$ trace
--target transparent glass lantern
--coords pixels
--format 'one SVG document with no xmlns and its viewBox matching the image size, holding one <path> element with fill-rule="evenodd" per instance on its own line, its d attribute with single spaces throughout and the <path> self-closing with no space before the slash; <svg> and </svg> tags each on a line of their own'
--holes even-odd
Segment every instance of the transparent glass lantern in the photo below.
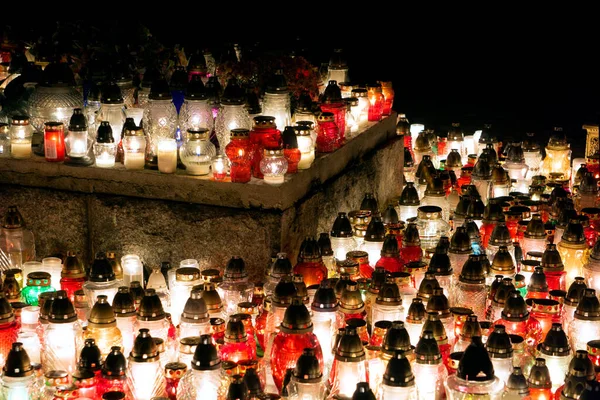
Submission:
<svg viewBox="0 0 600 400">
<path fill-rule="evenodd" d="M 68 158 L 67 163 L 86 165 L 89 165 L 93 162 L 89 156 L 90 150 L 93 144 L 93 138 L 89 133 L 87 119 L 80 108 L 76 108 L 71 117 L 65 139 L 66 154 Z"/>
<path fill-rule="evenodd" d="M 126 119 L 125 106 L 123 98 L 119 87 L 115 83 L 111 84 L 107 84 L 102 86 L 101 103 L 100 108 L 96 114 L 96 125 L 99 125 L 103 121 L 108 121 L 115 132 L 120 134 Z"/>
<path fill-rule="evenodd" d="M 265 149 L 263 158 L 260 162 L 260 168 L 265 183 L 272 185 L 279 185 L 285 182 L 285 174 L 287 170 L 288 164 L 283 154 L 283 150 L 277 149 L 273 150 Z"/>
<path fill-rule="evenodd" d="M 211 131 L 214 125 L 214 121 L 210 104 L 203 84 L 199 75 L 195 75 L 189 83 L 186 91 L 184 103 L 181 107 L 179 117 L 180 127 L 183 133 L 189 130 L 207 129 Z"/>
<path fill-rule="evenodd" d="M 124 165 L 126 169 L 133 170 L 139 170 L 144 169 L 145 163 L 145 158 L 146 144 L 147 142 L 145 134 L 142 128 L 138 127 L 132 130 L 125 129 L 123 139 L 123 149 Z"/>
<path fill-rule="evenodd" d="M 216 156 L 216 148 L 209 140 L 209 131 L 206 129 L 190 130 L 187 131 L 186 140 L 179 150 L 180 159 L 185 166 L 188 174 L 193 175 L 208 175 L 210 171 L 210 167 L 214 156 Z"/>
<path fill-rule="evenodd" d="M 47 66 L 43 74 L 43 82 L 37 86 L 29 98 L 28 102 L 29 114 L 31 117 L 31 123 L 34 129 L 39 132 L 43 131 L 45 122 L 52 121 L 57 121 L 67 125 L 74 109 L 83 107 L 83 99 L 80 93 L 76 90 L 73 74 L 69 66 L 65 63 L 52 63 Z"/>
<path fill-rule="evenodd" d="M 419 237 L 421 241 L 421 247 L 426 248 L 431 248 L 435 247 L 442 236 L 447 236 L 450 230 L 450 226 L 442 217 L 442 208 L 435 206 L 422 206 L 418 208 L 418 215 L 416 221 L 417 228 L 419 233 Z"/>
<path fill-rule="evenodd" d="M 152 88 L 147 103 L 144 108 L 144 114 L 142 123 L 147 135 L 148 142 L 146 148 L 146 165 L 156 168 L 158 164 L 158 142 L 162 139 L 171 139 L 175 137 L 175 133 L 177 126 L 177 111 L 173 103 L 170 91 L 167 82 L 163 80 L 157 80 L 152 84 Z"/>
<path fill-rule="evenodd" d="M 26 116 L 13 116 L 9 131 L 10 137 L 10 151 L 12 158 L 19 159 L 23 159 L 31 157 L 32 151 L 32 146 L 33 128 L 28 117 Z"/>
</svg>

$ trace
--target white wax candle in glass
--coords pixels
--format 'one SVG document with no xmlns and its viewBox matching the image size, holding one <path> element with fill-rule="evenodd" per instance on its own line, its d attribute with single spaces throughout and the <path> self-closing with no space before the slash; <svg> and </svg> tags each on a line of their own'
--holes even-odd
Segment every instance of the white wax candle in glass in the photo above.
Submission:
<svg viewBox="0 0 600 400">
<path fill-rule="evenodd" d="M 143 130 L 139 127 L 134 130 L 126 130 L 123 138 L 124 164 L 126 169 L 143 169 L 145 165 L 145 157 L 146 139 Z"/>
<path fill-rule="evenodd" d="M 177 166 L 177 144 L 175 139 L 168 138 L 164 138 L 159 140 L 158 145 L 158 168 L 161 173 L 175 173 Z"/>
</svg>

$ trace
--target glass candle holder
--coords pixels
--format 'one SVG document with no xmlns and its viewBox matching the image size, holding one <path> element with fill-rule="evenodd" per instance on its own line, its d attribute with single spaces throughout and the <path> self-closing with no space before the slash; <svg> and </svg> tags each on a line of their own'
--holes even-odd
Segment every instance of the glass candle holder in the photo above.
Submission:
<svg viewBox="0 0 600 400">
<path fill-rule="evenodd" d="M 205 129 L 212 130 L 214 122 L 210 105 L 200 77 L 193 77 L 189 82 L 184 101 L 180 111 L 180 117 L 179 119 L 182 131 L 186 132 L 190 129 L 195 130 L 202 128 Z"/>
<path fill-rule="evenodd" d="M 145 151 L 147 142 L 143 128 L 137 127 L 132 130 L 125 130 L 123 139 L 124 163 L 125 168 L 129 170 L 139 170 L 144 169 L 145 163 Z"/>
<path fill-rule="evenodd" d="M 251 173 L 253 152 L 253 146 L 249 139 L 249 130 L 240 128 L 232 130 L 230 135 L 231 139 L 230 143 L 226 146 L 225 151 L 231 163 L 230 173 L 232 182 L 244 183 L 250 181 L 251 177 Z"/>
<path fill-rule="evenodd" d="M 134 398 L 148 400 L 158 395 L 163 395 L 165 388 L 165 380 L 162 368 L 160 364 L 158 350 L 147 329 L 142 329 L 137 337 L 134 345 L 134 349 L 129 357 L 127 372 L 128 385 Z"/>
<path fill-rule="evenodd" d="M 211 169 L 212 173 L 212 179 L 216 181 L 222 181 L 226 178 L 228 170 L 228 160 L 223 154 L 218 154 L 213 158 L 212 163 Z"/>
<path fill-rule="evenodd" d="M 94 153 L 96 161 L 96 166 L 100 168 L 111 168 L 115 166 L 116 147 L 116 143 L 94 143 Z"/>
<path fill-rule="evenodd" d="M 40 271 L 38 272 L 33 272 L 27 275 L 27 286 L 22 290 L 21 295 L 24 301 L 29 305 L 34 306 L 38 306 L 38 298 L 41 293 L 52 291 L 53 293 L 55 290 L 51 285 L 51 277 L 49 273 Z"/>
<path fill-rule="evenodd" d="M 157 156 L 158 168 L 161 173 L 165 173 L 170 174 L 175 172 L 177 168 L 177 143 L 175 139 L 169 138 L 159 138 L 157 146 Z"/>
<path fill-rule="evenodd" d="M 450 225 L 442 218 L 442 208 L 435 206 L 422 206 L 418 208 L 418 215 L 416 221 L 415 220 L 422 248 L 431 248 L 435 247 L 441 236 L 448 236 L 450 229 Z"/>
<path fill-rule="evenodd" d="M 383 110 L 385 103 L 385 98 L 382 91 L 381 85 L 372 85 L 368 87 L 368 96 L 369 102 L 368 117 L 368 121 L 379 121 L 383 116 Z"/>
<path fill-rule="evenodd" d="M 55 122 L 53 121 L 44 123 L 44 152 L 46 161 L 51 162 L 61 162 L 65 160 L 64 126 L 62 122 Z"/>
<path fill-rule="evenodd" d="M 336 149 L 340 147 L 340 130 L 335 121 L 335 116 L 330 112 L 323 112 L 318 116 L 317 137 L 316 143 L 318 152 L 326 153 L 335 151 Z"/>
<path fill-rule="evenodd" d="M 265 149 L 263 158 L 260 162 L 260 169 L 265 183 L 272 185 L 281 185 L 284 181 L 288 165 L 287 161 L 283 155 L 283 150 L 279 149 L 272 150 L 270 149 Z"/>
<path fill-rule="evenodd" d="M 19 159 L 25 159 L 31 157 L 32 152 L 31 143 L 32 145 L 33 127 L 30 125 L 28 116 L 14 116 L 12 119 L 10 129 L 10 151 L 12 158 Z"/>
<path fill-rule="evenodd" d="M 298 149 L 300 150 L 301 156 L 300 160 L 298 164 L 298 169 L 302 170 L 310 168 L 315 158 L 315 145 L 312 138 L 310 134 L 310 130 L 305 126 L 295 126 L 294 128 L 298 145 Z"/>
<path fill-rule="evenodd" d="M 199 130 L 188 130 L 185 143 L 180 147 L 179 152 L 182 163 L 185 165 L 187 173 L 191 175 L 208 175 L 210 171 L 210 167 L 213 158 L 216 154 L 216 148 L 209 140 L 209 132 L 206 128 Z"/>
<path fill-rule="evenodd" d="M 144 114 L 142 124 L 147 134 L 148 142 L 146 148 L 146 165 L 152 168 L 157 168 L 158 144 L 161 138 L 170 139 L 174 138 L 177 125 L 177 111 L 173 103 L 167 82 L 162 79 L 158 79 L 153 82 L 147 103 L 144 108 Z"/>
<path fill-rule="evenodd" d="M 141 260 L 139 256 L 133 254 L 129 254 L 121 257 L 121 263 L 123 270 L 123 285 L 130 286 L 131 282 L 136 281 L 143 282 L 143 265 Z"/>
</svg>

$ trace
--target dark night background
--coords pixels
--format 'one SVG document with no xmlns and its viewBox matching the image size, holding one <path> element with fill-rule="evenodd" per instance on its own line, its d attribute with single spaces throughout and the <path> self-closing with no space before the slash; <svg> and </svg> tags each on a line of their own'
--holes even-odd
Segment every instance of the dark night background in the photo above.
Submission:
<svg viewBox="0 0 600 400">
<path fill-rule="evenodd" d="M 268 9 L 242 17 L 218 13 L 167 13 L 163 19 L 157 12 L 146 18 L 139 18 L 157 40 L 166 45 L 181 44 L 189 55 L 195 50 L 227 43 L 239 43 L 243 46 L 258 42 L 267 49 L 293 49 L 317 66 L 328 59 L 334 48 L 343 48 L 348 59 L 352 81 L 392 80 L 396 95 L 395 110 L 406 113 L 410 122 L 421 122 L 440 131 L 446 131 L 452 122 L 460 122 L 466 131 L 480 129 L 483 123 L 491 123 L 500 136 L 517 138 L 531 130 L 544 141 L 553 126 L 563 126 L 577 157 L 582 155 L 585 145 L 585 131 L 581 131 L 582 124 L 600 120 L 600 109 L 597 47 L 600 37 L 593 14 L 582 9 L 569 18 L 566 10 L 554 9 L 555 15 L 550 15 L 548 10 L 537 10 L 528 14 L 519 9 L 510 8 L 477 15 L 470 11 L 433 15 L 423 11 L 397 7 L 387 10 L 377 5 L 363 17 L 355 12 L 341 13 L 336 25 L 334 16 L 323 13 L 287 21 L 269 13 Z M 131 19 L 106 22 L 118 35 L 139 20 Z M 51 34 L 52 24 L 35 24 L 37 33 Z M 14 24 L 11 31 L 31 33 L 33 29 Z M 298 9 L 300 3 L 289 3 L 290 7 Z"/>
</svg>

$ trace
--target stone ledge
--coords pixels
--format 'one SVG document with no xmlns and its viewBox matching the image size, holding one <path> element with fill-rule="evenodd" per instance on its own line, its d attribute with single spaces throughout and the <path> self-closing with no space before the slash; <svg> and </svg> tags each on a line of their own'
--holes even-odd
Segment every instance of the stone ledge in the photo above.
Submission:
<svg viewBox="0 0 600 400">
<path fill-rule="evenodd" d="M 78 167 L 55 163 L 48 163 L 41 157 L 35 156 L 28 160 L 0 159 L 0 183 L 63 190 L 91 194 L 108 194 L 239 208 L 255 208 L 284 210 L 291 207 L 308 193 L 315 184 L 323 183 L 341 173 L 349 164 L 386 143 L 395 136 L 396 113 L 377 123 L 369 123 L 366 129 L 358 136 L 333 153 L 318 155 L 310 169 L 286 177 L 285 183 L 278 187 L 265 184 L 262 180 L 254 179 L 248 183 L 215 182 L 206 177 L 196 177 L 188 175 L 183 171 L 168 175 L 149 170 L 133 171 L 127 170 L 121 165 L 111 169 L 105 169 L 93 167 Z"/>
</svg>

